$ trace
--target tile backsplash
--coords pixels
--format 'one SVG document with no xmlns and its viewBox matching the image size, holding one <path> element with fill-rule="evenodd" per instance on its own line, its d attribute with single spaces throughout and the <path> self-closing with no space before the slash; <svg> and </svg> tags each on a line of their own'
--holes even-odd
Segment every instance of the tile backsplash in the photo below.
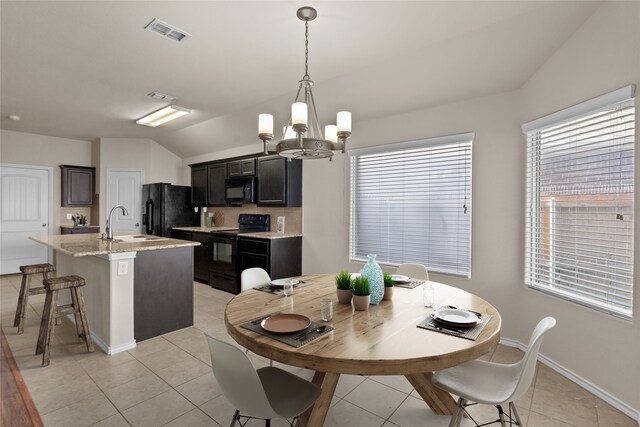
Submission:
<svg viewBox="0 0 640 427">
<path fill-rule="evenodd" d="M 74 224 L 72 219 L 67 219 L 67 214 L 76 215 L 76 214 L 85 215 L 87 219 L 87 225 L 97 225 L 92 220 L 91 211 L 91 207 L 60 207 L 60 226 L 73 226 Z"/>
<path fill-rule="evenodd" d="M 248 204 L 241 207 L 208 207 L 206 213 L 201 213 L 201 225 L 205 226 L 206 222 L 205 219 L 207 215 L 211 214 L 218 218 L 222 219 L 221 223 L 216 222 L 215 226 L 222 226 L 237 227 L 239 214 L 243 213 L 258 214 L 268 214 L 272 216 L 270 221 L 271 231 L 277 231 L 277 216 L 285 216 L 285 232 L 302 233 L 302 215 L 303 211 L 301 207 L 291 208 L 263 207 L 259 207 L 253 204 Z"/>
</svg>

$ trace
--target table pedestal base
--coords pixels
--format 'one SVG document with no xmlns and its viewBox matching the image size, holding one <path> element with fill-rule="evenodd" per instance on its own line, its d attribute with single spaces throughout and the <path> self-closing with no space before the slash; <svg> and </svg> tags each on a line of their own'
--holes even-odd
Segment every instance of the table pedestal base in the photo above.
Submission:
<svg viewBox="0 0 640 427">
<path fill-rule="evenodd" d="M 452 415 L 456 408 L 456 403 L 452 396 L 447 392 L 440 389 L 433 385 L 431 381 L 433 373 L 429 372 L 424 373 L 407 375 L 405 376 L 418 393 L 436 415 Z"/>
<path fill-rule="evenodd" d="M 314 405 L 301 415 L 296 426 L 317 427 L 323 426 L 327 414 L 340 376 L 340 374 L 316 371 L 313 378 L 312 382 L 322 388 L 322 393 Z M 412 374 L 405 376 L 411 384 L 435 414 L 442 415 L 452 415 L 456 408 L 456 402 L 449 393 L 434 386 L 431 381 L 433 375 L 430 371 L 426 373 Z"/>
</svg>

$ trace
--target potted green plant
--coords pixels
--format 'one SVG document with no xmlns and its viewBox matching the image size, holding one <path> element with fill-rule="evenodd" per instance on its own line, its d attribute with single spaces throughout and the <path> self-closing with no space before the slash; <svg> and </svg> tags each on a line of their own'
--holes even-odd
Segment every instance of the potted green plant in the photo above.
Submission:
<svg viewBox="0 0 640 427">
<path fill-rule="evenodd" d="M 362 276 L 358 276 L 353 279 L 351 285 L 351 290 L 353 294 L 353 305 L 356 310 L 367 310 L 369 306 L 370 302 L 370 284 L 368 278 Z"/>
<path fill-rule="evenodd" d="M 349 304 L 351 301 L 352 296 L 351 285 L 351 273 L 346 271 L 342 271 L 335 276 L 335 279 L 337 290 L 338 303 Z"/>
<path fill-rule="evenodd" d="M 389 273 L 384 273 L 383 276 L 384 287 L 384 291 L 383 300 L 391 300 L 393 296 L 394 290 L 394 281 L 392 275 Z"/>
</svg>

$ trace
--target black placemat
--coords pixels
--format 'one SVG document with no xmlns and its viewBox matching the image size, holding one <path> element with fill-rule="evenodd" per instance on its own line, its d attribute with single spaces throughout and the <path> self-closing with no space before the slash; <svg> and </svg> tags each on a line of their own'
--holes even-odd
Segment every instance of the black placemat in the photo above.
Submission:
<svg viewBox="0 0 640 427">
<path fill-rule="evenodd" d="M 265 317 L 261 317 L 240 325 L 244 328 L 265 336 L 267 336 L 276 340 L 297 348 L 305 344 L 323 336 L 334 330 L 334 328 L 325 323 L 312 321 L 310 326 L 304 330 L 289 334 L 278 334 L 270 332 L 262 328 L 261 322 Z M 317 328 L 323 325 L 327 327 L 321 332 L 316 332 Z"/>
<path fill-rule="evenodd" d="M 394 284 L 395 287 L 399 287 L 411 289 L 412 289 L 426 282 L 425 281 L 419 280 L 411 280 L 410 282 L 406 283 L 398 283 Z"/>
<path fill-rule="evenodd" d="M 429 315 L 417 325 L 417 327 L 441 333 L 475 341 L 489 321 L 492 317 L 492 315 L 484 313 L 480 319 L 477 325 L 469 328 L 464 328 L 453 326 L 443 324 L 435 321 L 431 315 Z M 462 333 L 455 332 L 457 330 L 461 331 Z"/>
<path fill-rule="evenodd" d="M 254 289 L 265 292 L 274 294 L 275 295 L 283 295 L 283 289 L 280 287 L 274 287 L 268 284 L 261 287 L 254 288 Z M 308 286 L 312 284 L 312 282 L 308 281 L 301 281 L 296 285 L 294 285 L 294 293 L 295 295 L 295 290 L 298 289 Z"/>
</svg>

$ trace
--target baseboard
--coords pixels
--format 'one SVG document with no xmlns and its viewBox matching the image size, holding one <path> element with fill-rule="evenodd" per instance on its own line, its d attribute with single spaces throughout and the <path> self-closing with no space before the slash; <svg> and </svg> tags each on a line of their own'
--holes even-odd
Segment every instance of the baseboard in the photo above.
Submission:
<svg viewBox="0 0 640 427">
<path fill-rule="evenodd" d="M 116 346 L 111 347 L 104 342 L 103 340 L 93 332 L 90 333 L 94 343 L 96 345 L 103 350 L 106 354 L 111 355 L 119 353 L 137 347 L 136 340 Z M 73 313 L 66 316 L 71 322 L 75 324 L 75 319 Z"/>
<path fill-rule="evenodd" d="M 95 345 L 99 346 L 106 354 L 111 355 L 116 354 L 136 347 L 136 341 L 134 340 L 131 342 L 122 344 L 118 346 L 109 346 L 99 337 L 92 332 L 91 331 L 91 335 Z"/>
<path fill-rule="evenodd" d="M 547 357 L 538 353 L 538 360 L 542 363 L 601 399 L 622 412 L 640 424 L 640 411 L 632 407 L 621 401 L 604 390 L 598 387 Z M 501 338 L 500 343 L 506 346 L 518 348 L 525 353 L 528 347 L 519 341 L 506 338 Z"/>
</svg>

